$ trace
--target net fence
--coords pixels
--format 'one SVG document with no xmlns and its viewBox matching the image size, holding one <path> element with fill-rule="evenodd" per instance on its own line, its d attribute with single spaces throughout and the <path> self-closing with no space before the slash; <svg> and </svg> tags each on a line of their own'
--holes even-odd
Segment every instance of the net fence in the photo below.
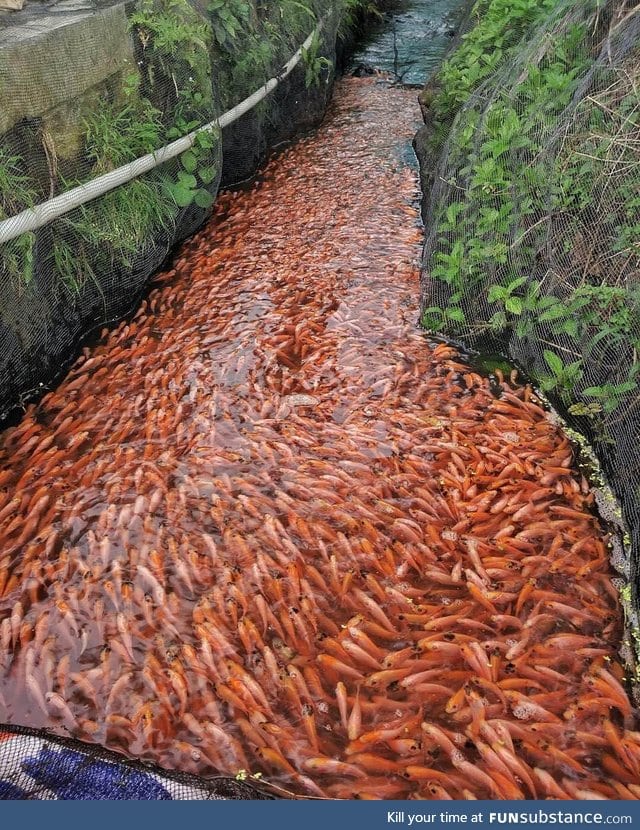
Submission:
<svg viewBox="0 0 640 830">
<path fill-rule="evenodd" d="M 55 737 L 43 731 L 13 726 L 0 726 L 0 800 L 264 800 L 273 799 L 278 790 L 254 780 L 215 777 L 208 780 L 185 773 L 161 771 L 96 746 L 90 746 L 74 740 Z"/>
<path fill-rule="evenodd" d="M 135 4 L 106 5 L 63 26 L 51 22 L 36 2 L 0 26 L 0 222 L 79 188 L 91 188 L 96 181 L 210 123 L 275 78 L 278 87 L 229 127 L 199 132 L 181 154 L 53 220 L 0 242 L 0 421 L 37 394 L 69 365 L 87 334 L 133 311 L 150 279 L 175 245 L 191 234 L 206 218 L 220 186 L 238 183 L 254 173 L 268 148 L 317 123 L 324 113 L 334 76 L 338 32 L 358 3 L 342 0 L 286 0 L 276 3 L 212 0 L 207 6 L 188 0 L 140 0 Z M 308 37 L 299 65 L 285 78 L 283 68 Z"/>
<path fill-rule="evenodd" d="M 629 533 L 630 560 L 618 556 L 618 563 L 634 588 L 622 590 L 627 609 L 638 608 L 638 554 L 640 547 L 640 396 L 638 389 L 640 333 L 640 7 L 624 0 L 549 0 L 506 4 L 500 0 L 480 0 L 468 17 L 467 32 L 423 98 L 431 128 L 429 153 L 434 160 L 426 210 L 428 234 L 423 258 L 422 324 L 432 331 L 447 333 L 471 348 L 506 355 L 532 376 L 577 431 L 589 439 L 622 506 Z"/>
</svg>

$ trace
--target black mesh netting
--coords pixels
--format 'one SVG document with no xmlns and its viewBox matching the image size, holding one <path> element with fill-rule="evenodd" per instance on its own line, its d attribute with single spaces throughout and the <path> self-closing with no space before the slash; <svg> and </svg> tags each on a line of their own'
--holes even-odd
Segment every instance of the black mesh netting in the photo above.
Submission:
<svg viewBox="0 0 640 830">
<path fill-rule="evenodd" d="M 0 799 L 27 800 L 221 800 L 273 799 L 277 789 L 255 781 L 244 781 L 231 778 L 217 777 L 207 780 L 187 774 L 170 772 L 124 758 L 110 751 L 73 740 L 54 737 L 43 731 L 0 724 L 0 744 L 2 760 L 2 774 L 0 780 Z"/>
<path fill-rule="evenodd" d="M 175 245 L 202 224 L 221 184 L 234 184 L 254 174 L 267 149 L 318 122 L 326 109 L 334 73 L 338 27 L 344 20 L 345 2 L 324 0 L 276 3 L 210 3 L 205 13 L 202 5 L 188 0 L 142 0 L 132 5 L 101 9 L 91 14 L 91 29 L 83 18 L 56 41 L 37 15 L 38 2 L 27 7 L 24 27 L 41 35 L 20 41 L 20 16 L 0 20 L 0 87 L 6 107 L 0 122 L 0 220 L 10 217 L 160 148 L 226 112 L 281 72 L 283 67 L 322 19 L 323 27 L 298 67 L 272 94 L 224 132 L 213 131 L 180 156 L 41 227 L 0 244 L 0 420 L 52 381 L 77 353 L 79 343 L 90 332 L 133 311 L 149 280 Z M 84 76 L 100 75 L 100 37 L 126 37 L 105 58 L 104 79 L 85 89 Z M 44 44 L 55 43 L 62 54 L 49 48 L 46 69 L 33 66 Z"/>
<path fill-rule="evenodd" d="M 467 33 L 423 98 L 428 127 L 418 140 L 425 164 L 424 178 L 431 186 L 426 206 L 428 233 L 424 254 L 422 309 L 425 327 L 446 333 L 473 347 L 505 354 L 527 371 L 578 431 L 589 438 L 623 507 L 633 553 L 629 562 L 618 562 L 638 591 L 637 566 L 640 537 L 640 399 L 638 383 L 640 334 L 640 199 L 638 195 L 640 130 L 640 16 L 637 3 L 611 0 L 607 3 L 559 0 L 527 4 L 505 11 L 503 2 L 481 0 L 467 18 Z"/>
</svg>

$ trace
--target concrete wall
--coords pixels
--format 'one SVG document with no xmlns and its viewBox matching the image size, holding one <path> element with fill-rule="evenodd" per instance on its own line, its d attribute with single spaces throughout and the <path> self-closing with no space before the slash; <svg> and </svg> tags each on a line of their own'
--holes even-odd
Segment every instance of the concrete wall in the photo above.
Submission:
<svg viewBox="0 0 640 830">
<path fill-rule="evenodd" d="M 252 76 L 240 73 L 236 100 L 227 103 L 221 90 L 247 54 L 221 49 L 197 0 L 184 0 L 184 12 L 175 32 L 191 27 L 195 35 L 169 52 L 154 47 L 153 25 L 133 25 L 141 4 L 102 4 L 88 10 L 82 0 L 62 0 L 49 11 L 39 3 L 28 4 L 23 11 L 0 16 L 0 217 L 9 216 L 136 157 L 133 147 L 145 144 L 137 129 L 142 125 L 157 139 L 147 151 L 170 141 L 173 130 L 214 119 L 228 103 L 237 103 L 277 72 L 313 28 L 313 20 L 283 21 L 283 33 L 276 32 L 269 59 Z M 323 66 L 315 84 L 306 86 L 306 66 L 301 65 L 267 101 L 199 152 L 197 170 L 188 170 L 180 159 L 163 165 L 156 174 L 147 174 L 139 183 L 162 218 L 135 236 L 142 212 L 136 209 L 137 192 L 130 184 L 36 231 L 0 246 L 0 421 L 40 394 L 64 371 L 90 333 L 136 309 L 152 273 L 164 262 L 175 244 L 196 230 L 211 212 L 193 202 L 180 207 L 169 194 L 182 177 L 195 177 L 194 188 L 215 195 L 221 182 L 234 183 L 254 174 L 268 147 L 320 122 L 330 96 L 335 70 Z M 335 65 L 340 2 L 312 0 L 317 16 L 334 11 L 316 52 Z M 243 28 L 258 32 L 268 18 L 271 32 L 280 20 L 275 6 L 254 1 Z M 132 157 L 118 158 L 122 137 L 131 141 Z M 100 137 L 93 141 L 91 123 L 99 125 Z M 160 10 L 172 7 L 155 0 Z M 288 4 L 294 15 L 299 4 Z M 207 168 L 207 182 L 199 176 Z"/>
</svg>

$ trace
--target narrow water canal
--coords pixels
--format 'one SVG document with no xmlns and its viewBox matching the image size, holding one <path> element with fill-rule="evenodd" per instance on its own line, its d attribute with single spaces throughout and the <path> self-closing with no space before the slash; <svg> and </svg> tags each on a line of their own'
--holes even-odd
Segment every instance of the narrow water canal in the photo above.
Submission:
<svg viewBox="0 0 640 830">
<path fill-rule="evenodd" d="M 210 225 L 191 240 L 132 322 L 122 325 L 77 363 L 63 384 L 2 436 L 0 490 L 0 721 L 48 728 L 172 768 L 205 775 L 257 771 L 299 793 L 344 797 L 633 797 L 637 794 L 640 742 L 617 655 L 621 629 L 617 595 L 610 581 L 606 537 L 591 513 L 592 495 L 572 465 L 572 448 L 525 389 L 504 383 L 500 397 L 447 346 L 430 343 L 416 327 L 421 234 L 416 173 L 402 160 L 419 119 L 414 93 L 368 79 L 342 80 L 324 127 L 272 161 L 253 190 L 221 197 Z"/>
<path fill-rule="evenodd" d="M 440 66 L 447 50 L 451 45 L 456 20 L 460 13 L 461 0 L 395 0 L 390 11 L 382 17 L 378 24 L 373 26 L 370 35 L 353 57 L 352 64 L 365 63 L 385 72 L 398 75 L 405 84 L 423 84 Z"/>
</svg>

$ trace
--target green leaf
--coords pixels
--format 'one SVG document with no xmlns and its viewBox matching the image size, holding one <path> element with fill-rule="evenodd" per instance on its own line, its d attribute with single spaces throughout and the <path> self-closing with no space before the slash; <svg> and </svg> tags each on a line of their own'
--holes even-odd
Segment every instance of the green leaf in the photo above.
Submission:
<svg viewBox="0 0 640 830">
<path fill-rule="evenodd" d="M 195 144 L 200 148 L 205 150 L 210 149 L 216 144 L 216 139 L 211 131 L 202 131 L 197 133 L 195 137 Z"/>
<path fill-rule="evenodd" d="M 182 172 L 178 173 L 178 185 L 183 188 L 188 189 L 193 189 L 197 187 L 197 180 L 195 176 Z"/>
<path fill-rule="evenodd" d="M 545 361 L 555 376 L 561 376 L 563 373 L 564 365 L 560 357 L 556 353 L 544 349 L 543 354 Z"/>
<path fill-rule="evenodd" d="M 590 397 L 601 398 L 606 397 L 608 393 L 606 389 L 598 386 L 588 387 L 589 388 L 584 389 L 582 394 Z"/>
<path fill-rule="evenodd" d="M 565 379 L 566 386 L 572 386 L 581 379 L 583 374 L 582 367 L 582 360 L 578 360 L 564 367 Z"/>
<path fill-rule="evenodd" d="M 505 314 L 501 311 L 494 313 L 490 319 L 489 322 L 493 331 L 500 332 L 506 328 L 507 324 L 507 319 Z"/>
<path fill-rule="evenodd" d="M 194 173 L 197 167 L 197 158 L 195 154 L 192 150 L 188 150 L 180 155 L 180 159 L 181 163 L 184 168 L 188 173 Z"/>
<path fill-rule="evenodd" d="M 460 202 L 456 202 L 448 206 L 446 212 L 446 217 L 448 222 L 451 226 L 455 226 L 456 220 L 459 213 L 465 209 L 465 204 Z"/>
<path fill-rule="evenodd" d="M 505 302 L 505 309 L 510 312 L 516 315 L 521 315 L 523 308 L 523 302 L 521 298 L 517 297 L 508 297 Z"/>
<path fill-rule="evenodd" d="M 186 207 L 192 203 L 194 194 L 194 191 L 188 188 L 182 187 L 179 185 L 172 186 L 170 191 L 173 198 L 179 207 Z"/>
<path fill-rule="evenodd" d="M 548 392 L 552 391 L 557 388 L 558 383 L 555 377 L 542 377 L 539 381 L 540 387 L 544 392 Z"/>
<path fill-rule="evenodd" d="M 490 287 L 488 294 L 488 301 L 493 302 L 499 300 L 504 300 L 507 294 L 507 290 L 501 285 L 494 285 Z"/>
<path fill-rule="evenodd" d="M 208 167 L 200 168 L 198 171 L 198 175 L 201 180 L 204 184 L 210 184 L 215 178 L 217 174 L 217 170 L 215 166 L 210 166 Z"/>
<path fill-rule="evenodd" d="M 515 279 L 509 283 L 508 288 L 509 292 L 511 293 L 521 286 L 527 282 L 527 277 L 522 276 Z"/>
<path fill-rule="evenodd" d="M 539 320 L 542 322 L 546 322 L 556 320 L 567 316 L 569 312 L 567 308 L 562 303 L 558 302 L 553 298 L 549 297 L 543 299 L 553 301 L 557 304 L 552 305 L 540 315 Z"/>
<path fill-rule="evenodd" d="M 459 308 L 453 307 L 447 308 L 446 314 L 449 319 L 455 322 L 464 323 L 465 321 L 465 316 L 463 310 Z"/>
<path fill-rule="evenodd" d="M 208 209 L 214 203 L 215 199 L 209 192 L 202 188 L 201 188 L 195 192 L 194 202 L 197 206 L 204 209 Z"/>
</svg>

